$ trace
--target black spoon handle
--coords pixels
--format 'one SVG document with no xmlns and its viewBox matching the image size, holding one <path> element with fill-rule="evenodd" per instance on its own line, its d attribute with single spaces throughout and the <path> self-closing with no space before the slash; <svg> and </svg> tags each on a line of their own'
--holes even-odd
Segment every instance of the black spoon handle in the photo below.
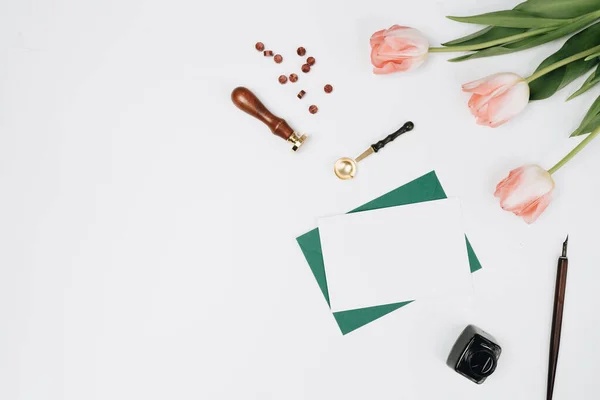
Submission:
<svg viewBox="0 0 600 400">
<path fill-rule="evenodd" d="M 389 143 L 404 133 L 413 130 L 414 126 L 413 122 L 408 121 L 399 129 L 395 132 L 389 135 L 388 136 L 372 145 L 371 146 L 375 153 L 382 149 L 385 145 Z"/>
</svg>

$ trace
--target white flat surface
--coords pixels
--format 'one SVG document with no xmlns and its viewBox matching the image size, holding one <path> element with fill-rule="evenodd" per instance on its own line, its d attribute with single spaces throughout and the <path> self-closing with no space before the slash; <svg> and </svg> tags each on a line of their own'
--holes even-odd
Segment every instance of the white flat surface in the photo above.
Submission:
<svg viewBox="0 0 600 400">
<path fill-rule="evenodd" d="M 342 311 L 434 297 L 443 302 L 444 297 L 472 291 L 472 282 L 461 216 L 459 199 L 452 198 L 349 214 L 320 218 L 318 224 L 331 307 L 332 311 Z"/>
<path fill-rule="evenodd" d="M 475 125 L 460 84 L 502 70 L 528 75 L 560 42 L 504 57 L 454 64 L 445 61 L 450 55 L 431 55 L 421 69 L 410 75 L 372 76 L 369 60 L 369 35 L 398 22 L 424 31 L 433 45 L 478 29 L 444 19 L 444 15 L 465 15 L 513 7 L 518 1 L 437 0 L 323 1 L 282 2 L 265 0 L 225 2 L 114 0 L 0 1 L 0 398 L 9 400 L 176 399 L 376 399 L 527 400 L 544 398 L 556 260 L 566 233 L 570 233 L 570 270 L 555 400 L 595 399 L 600 391 L 597 364 L 600 353 L 599 231 L 600 221 L 600 140 L 594 142 L 556 175 L 557 194 L 546 213 L 532 226 L 501 210 L 492 194 L 496 183 L 513 168 L 529 162 L 549 167 L 580 140 L 567 138 L 599 93 L 599 87 L 570 102 L 563 101 L 584 78 L 547 100 L 532 104 L 516 119 L 494 131 Z M 354 156 L 410 118 L 416 124 L 412 142 L 429 150 L 447 195 L 461 198 L 464 228 L 485 269 L 474 274 L 475 293 L 466 306 L 430 306 L 418 301 L 343 338 L 294 239 L 316 225 L 316 217 L 344 213 L 406 182 L 403 172 L 420 160 L 400 139 L 362 162 L 355 181 L 339 182 L 332 173 L 333 161 L 342 156 Z M 467 323 L 477 324 L 497 337 L 504 350 L 497 370 L 482 387 L 472 384 L 443 365 L 454 340 Z M 230 103 L 230 91 L 239 84 L 254 89 L 272 110 L 312 137 L 299 154 L 290 153 L 288 145 Z M 298 71 L 300 62 L 293 51 L 302 44 L 319 64 L 295 85 L 276 83 L 279 73 Z M 253 49 L 259 39 L 286 58 L 279 66 Z M 335 86 L 331 96 L 320 92 L 326 82 Z M 321 110 L 314 116 L 306 111 L 313 101 Z M 294 96 L 301 87 L 308 92 L 303 102 Z"/>
</svg>

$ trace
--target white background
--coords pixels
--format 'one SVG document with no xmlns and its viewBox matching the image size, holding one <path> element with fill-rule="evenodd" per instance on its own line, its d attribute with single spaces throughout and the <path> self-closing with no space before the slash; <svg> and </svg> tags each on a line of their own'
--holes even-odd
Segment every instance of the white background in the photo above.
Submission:
<svg viewBox="0 0 600 400">
<path fill-rule="evenodd" d="M 448 54 L 432 54 L 422 68 L 410 74 L 373 76 L 369 60 L 369 36 L 395 23 L 418 27 L 435 45 L 478 29 L 445 19 L 444 15 L 465 15 L 513 7 L 514 1 L 277 1 L 225 2 L 110 0 L 77 1 L 5 0 L 0 6 L 0 398 L 6 399 L 540 399 L 544 398 L 556 261 L 564 235 L 571 234 L 569 282 L 555 399 L 594 399 L 600 389 L 597 373 L 600 334 L 598 253 L 600 141 L 593 143 L 556 175 L 556 200 L 532 227 L 501 209 L 492 194 L 496 184 L 512 168 L 535 162 L 548 168 L 579 141 L 568 138 L 597 94 L 598 88 L 567 104 L 564 100 L 582 80 L 544 101 L 530 105 L 522 115 L 495 131 L 475 125 L 460 84 L 502 70 L 528 75 L 560 42 L 513 55 L 457 64 L 447 63 Z M 485 269 L 475 274 L 476 295 L 457 304 L 431 305 L 417 302 L 342 337 L 294 238 L 315 226 L 317 217 L 345 212 L 406 182 L 402 174 L 418 161 L 400 139 L 363 162 L 354 182 L 337 181 L 332 172 L 333 161 L 340 156 L 354 156 L 410 118 L 416 125 L 410 140 L 427 151 L 448 195 L 461 197 L 465 229 Z M 443 365 L 453 341 L 468 322 L 476 324 L 496 336 L 504 350 L 496 373 L 482 386 L 476 386 Z M 252 88 L 274 112 L 311 137 L 297 155 L 258 122 L 234 108 L 228 96 L 238 84 Z M 297 84 L 278 85 L 277 75 L 299 71 L 300 61 L 294 50 L 302 44 L 318 62 Z M 280 66 L 253 50 L 258 40 L 285 57 Z M 326 82 L 336 87 L 329 97 L 321 91 Z M 309 93 L 302 102 L 294 96 L 301 87 Z M 321 110 L 314 116 L 306 111 L 313 101 Z"/>
</svg>

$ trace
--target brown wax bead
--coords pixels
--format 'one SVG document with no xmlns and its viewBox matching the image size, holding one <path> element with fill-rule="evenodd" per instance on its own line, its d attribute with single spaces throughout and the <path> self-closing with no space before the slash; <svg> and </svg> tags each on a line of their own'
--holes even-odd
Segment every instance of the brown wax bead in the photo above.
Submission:
<svg viewBox="0 0 600 400">
<path fill-rule="evenodd" d="M 301 68 L 302 72 L 307 73 L 309 72 L 311 68 L 309 64 L 303 64 Z"/>
<path fill-rule="evenodd" d="M 263 51 L 265 47 L 263 43 L 261 42 L 257 42 L 255 46 L 256 50 L 259 51 Z"/>
<path fill-rule="evenodd" d="M 301 90 L 297 95 L 298 98 L 301 99 L 303 98 L 306 93 L 304 90 Z"/>
<path fill-rule="evenodd" d="M 280 54 L 276 54 L 274 57 L 274 61 L 277 63 L 281 63 L 283 59 L 283 58 Z"/>
<path fill-rule="evenodd" d="M 300 56 L 304 56 L 306 53 L 306 49 L 303 47 L 299 47 L 297 50 L 297 54 Z"/>
<path fill-rule="evenodd" d="M 280 75 L 278 79 L 279 81 L 279 83 L 284 84 L 287 82 L 288 78 L 284 75 Z"/>
<path fill-rule="evenodd" d="M 311 105 L 309 108 L 309 112 L 312 114 L 316 114 L 318 111 L 318 107 L 315 105 Z"/>
<path fill-rule="evenodd" d="M 316 61 L 314 57 L 308 57 L 306 61 L 309 66 L 313 66 L 314 65 Z"/>
<path fill-rule="evenodd" d="M 292 73 L 291 75 L 290 73 L 289 79 L 291 82 L 295 82 L 298 81 L 298 75 L 294 73 Z"/>
<path fill-rule="evenodd" d="M 324 90 L 326 93 L 330 93 L 334 90 L 333 89 L 332 85 L 328 84 L 324 86 Z"/>
<path fill-rule="evenodd" d="M 273 51 L 269 50 L 266 50 L 263 52 L 264 56 L 273 56 Z"/>
</svg>

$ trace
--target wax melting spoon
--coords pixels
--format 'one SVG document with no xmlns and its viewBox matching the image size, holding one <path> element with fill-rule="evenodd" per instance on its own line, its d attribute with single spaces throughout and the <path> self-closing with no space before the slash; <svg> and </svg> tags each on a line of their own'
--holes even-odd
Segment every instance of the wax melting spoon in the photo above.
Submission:
<svg viewBox="0 0 600 400">
<path fill-rule="evenodd" d="M 411 130 L 414 128 L 413 122 L 408 121 L 402 127 L 395 132 L 389 135 L 385 138 L 372 145 L 354 160 L 348 157 L 344 157 L 337 160 L 334 165 L 334 172 L 337 177 L 343 180 L 348 180 L 354 178 L 357 168 L 357 163 L 370 155 L 379 151 L 387 144 L 395 139 L 402 134 Z"/>
</svg>

